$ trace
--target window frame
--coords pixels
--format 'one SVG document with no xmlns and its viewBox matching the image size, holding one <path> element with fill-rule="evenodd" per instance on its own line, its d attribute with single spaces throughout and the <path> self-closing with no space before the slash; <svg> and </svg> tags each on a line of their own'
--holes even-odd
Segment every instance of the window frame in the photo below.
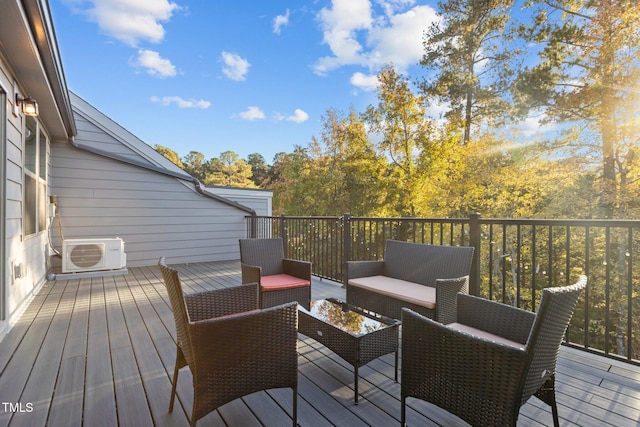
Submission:
<svg viewBox="0 0 640 427">
<path fill-rule="evenodd" d="M 28 239 L 37 236 L 46 231 L 48 227 L 47 204 L 49 164 L 49 138 L 39 121 L 34 117 L 24 115 L 24 122 L 22 139 L 23 143 L 23 178 L 22 227 L 23 239 Z M 35 142 L 32 150 L 27 149 L 29 143 L 27 135 L 33 129 Z"/>
</svg>

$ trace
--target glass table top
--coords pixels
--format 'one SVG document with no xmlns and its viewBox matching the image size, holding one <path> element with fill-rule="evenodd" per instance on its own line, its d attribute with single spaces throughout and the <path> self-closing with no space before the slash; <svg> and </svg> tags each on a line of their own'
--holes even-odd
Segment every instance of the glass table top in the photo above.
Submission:
<svg viewBox="0 0 640 427">
<path fill-rule="evenodd" d="M 393 326 L 397 323 L 394 320 L 381 317 L 376 318 L 372 315 L 366 314 L 358 309 L 336 299 L 332 298 L 325 300 L 312 301 L 309 311 L 299 305 L 299 310 L 303 311 L 318 319 L 343 331 L 356 336 L 364 335 L 379 330 Z"/>
</svg>

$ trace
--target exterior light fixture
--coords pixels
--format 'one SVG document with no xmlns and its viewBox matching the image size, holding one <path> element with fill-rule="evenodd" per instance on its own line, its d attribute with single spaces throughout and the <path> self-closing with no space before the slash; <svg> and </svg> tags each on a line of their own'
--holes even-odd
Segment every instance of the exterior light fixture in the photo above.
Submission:
<svg viewBox="0 0 640 427">
<path fill-rule="evenodd" d="M 37 117 L 39 113 L 38 109 L 38 105 L 35 99 L 34 99 L 29 96 L 25 98 L 21 97 L 18 93 L 15 97 L 16 106 L 22 106 L 22 112 L 27 116 L 32 116 Z"/>
</svg>

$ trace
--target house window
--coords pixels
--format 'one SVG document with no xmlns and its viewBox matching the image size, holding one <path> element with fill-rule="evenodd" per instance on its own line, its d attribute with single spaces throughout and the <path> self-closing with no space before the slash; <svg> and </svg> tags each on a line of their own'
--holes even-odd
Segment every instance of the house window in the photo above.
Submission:
<svg viewBox="0 0 640 427">
<path fill-rule="evenodd" d="M 24 183 L 23 224 L 25 236 L 29 236 L 40 232 L 46 230 L 47 184 L 47 153 L 48 139 L 33 117 L 26 117 L 25 133 L 24 137 L 25 141 L 24 154 Z"/>
</svg>

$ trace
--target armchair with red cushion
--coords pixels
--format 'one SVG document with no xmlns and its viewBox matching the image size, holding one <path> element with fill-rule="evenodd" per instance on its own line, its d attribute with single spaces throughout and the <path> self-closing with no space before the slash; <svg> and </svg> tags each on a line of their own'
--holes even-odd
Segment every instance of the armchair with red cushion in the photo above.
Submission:
<svg viewBox="0 0 640 427">
<path fill-rule="evenodd" d="M 258 238 L 256 239 L 239 239 L 241 263 L 242 279 L 242 284 L 258 283 L 260 291 L 260 308 L 267 308 L 288 302 L 295 301 L 309 310 L 311 295 L 311 262 L 302 261 L 285 258 L 282 238 Z"/>
</svg>

